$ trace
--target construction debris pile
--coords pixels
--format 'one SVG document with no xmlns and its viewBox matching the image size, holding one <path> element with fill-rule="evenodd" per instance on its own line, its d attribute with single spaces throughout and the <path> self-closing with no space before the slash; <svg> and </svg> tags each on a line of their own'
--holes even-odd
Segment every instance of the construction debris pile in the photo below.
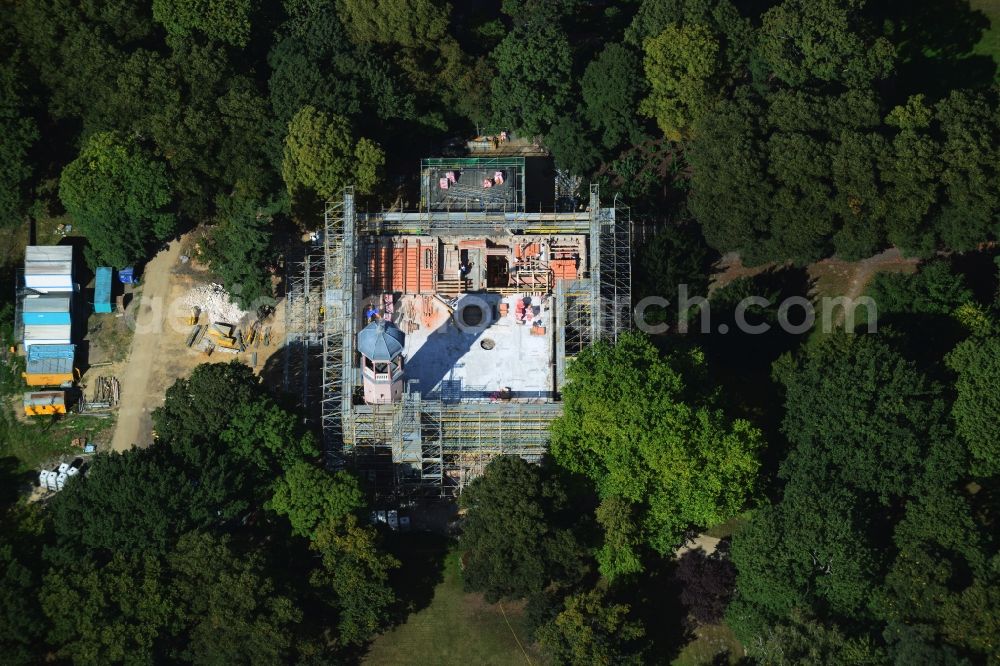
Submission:
<svg viewBox="0 0 1000 666">
<path fill-rule="evenodd" d="M 199 286 L 192 289 L 183 297 L 183 304 L 197 308 L 206 313 L 210 321 L 233 322 L 240 322 L 249 314 L 231 301 L 229 294 L 222 286 L 216 283 Z"/>
</svg>

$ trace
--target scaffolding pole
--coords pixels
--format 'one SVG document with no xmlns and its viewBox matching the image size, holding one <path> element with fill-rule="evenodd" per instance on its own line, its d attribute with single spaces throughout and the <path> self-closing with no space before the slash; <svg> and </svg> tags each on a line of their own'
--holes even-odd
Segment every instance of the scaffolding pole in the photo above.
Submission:
<svg viewBox="0 0 1000 666">
<path fill-rule="evenodd" d="M 562 389 L 569 360 L 600 339 L 615 340 L 631 326 L 631 227 L 628 212 L 601 207 L 597 185 L 590 189 L 590 205 L 585 212 L 547 214 L 462 212 L 357 214 L 351 189 L 325 208 L 322 281 L 317 302 L 312 285 L 315 269 L 307 256 L 299 275 L 290 279 L 288 321 L 304 320 L 302 339 L 308 348 L 310 318 L 323 322 L 317 337 L 322 346 L 322 428 L 329 463 L 337 465 L 351 459 L 373 487 L 394 493 L 444 498 L 456 496 L 497 455 L 513 455 L 539 461 L 548 449 L 551 423 L 563 413 L 560 403 L 494 402 L 446 402 L 438 396 L 424 395 L 409 384 L 400 402 L 386 405 L 353 404 L 358 378 L 354 337 L 361 321 L 357 306 L 373 285 L 367 279 L 359 281 L 359 270 L 371 264 L 369 237 L 390 233 L 410 234 L 459 230 L 464 233 L 482 233 L 490 228 L 516 234 L 589 234 L 586 264 L 576 280 L 558 280 L 555 293 L 556 321 L 556 389 Z M 324 306 L 322 318 L 309 315 L 319 302 Z"/>
<path fill-rule="evenodd" d="M 596 244 L 600 247 L 600 296 L 602 337 L 614 342 L 618 340 L 619 335 L 632 327 L 631 272 L 631 225 L 629 209 L 613 207 L 599 210 L 599 233 Z"/>
<path fill-rule="evenodd" d="M 324 448 L 328 465 L 335 467 L 343 465 L 345 461 L 344 417 L 349 415 L 353 389 L 353 359 L 355 256 L 353 188 L 346 188 L 340 200 L 327 202 L 324 213 L 322 329 L 322 383 L 321 414 Z"/>
<path fill-rule="evenodd" d="M 310 378 L 311 366 L 319 355 L 322 343 L 322 324 L 318 309 L 322 301 L 322 288 L 324 258 L 321 254 L 305 251 L 299 260 L 289 260 L 286 264 L 285 341 L 283 386 L 286 392 L 298 396 L 298 404 L 305 412 L 313 407 L 312 395 L 314 388 Z"/>
</svg>

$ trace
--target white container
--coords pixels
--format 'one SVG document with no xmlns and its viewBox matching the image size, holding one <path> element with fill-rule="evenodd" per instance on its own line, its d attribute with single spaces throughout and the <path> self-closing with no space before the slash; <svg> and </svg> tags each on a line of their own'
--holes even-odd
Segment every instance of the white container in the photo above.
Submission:
<svg viewBox="0 0 1000 666">
<path fill-rule="evenodd" d="M 67 463 L 61 463 L 58 468 L 58 473 L 61 474 L 65 473 L 70 467 L 71 466 Z"/>
<path fill-rule="evenodd" d="M 36 262 L 51 262 L 72 261 L 72 247 L 67 245 L 34 245 L 25 247 L 25 260 L 26 264 Z"/>
<path fill-rule="evenodd" d="M 66 479 L 68 478 L 66 472 L 64 472 L 57 475 L 56 480 L 56 490 L 61 491 L 64 487 Z"/>
<path fill-rule="evenodd" d="M 390 527 L 393 531 L 398 530 L 399 526 L 398 513 L 396 510 L 389 510 L 387 513 L 387 521 Z"/>
<path fill-rule="evenodd" d="M 67 476 L 69 477 L 73 477 L 79 474 L 81 470 L 77 467 L 73 467 L 71 466 L 66 472 Z"/>
<path fill-rule="evenodd" d="M 24 283 L 27 288 L 43 293 L 62 293 L 74 291 L 71 260 L 63 262 L 25 262 Z"/>
<path fill-rule="evenodd" d="M 44 489 L 47 485 L 48 471 L 43 469 L 39 474 L 39 486 Z"/>
<path fill-rule="evenodd" d="M 46 488 L 51 491 L 55 491 L 57 488 L 57 473 L 51 470 L 47 472 Z"/>
</svg>

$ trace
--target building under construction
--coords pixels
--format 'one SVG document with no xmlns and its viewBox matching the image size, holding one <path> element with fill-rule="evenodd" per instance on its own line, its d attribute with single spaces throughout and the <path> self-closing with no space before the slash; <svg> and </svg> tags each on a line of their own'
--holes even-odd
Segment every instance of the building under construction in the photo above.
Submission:
<svg viewBox="0 0 1000 666">
<path fill-rule="evenodd" d="M 324 443 L 331 464 L 352 464 L 379 489 L 404 494 L 452 496 L 480 472 L 492 456 L 510 454 L 538 460 L 547 449 L 550 423 L 561 414 L 560 393 L 569 359 L 600 338 L 613 340 L 631 324 L 630 225 L 627 209 L 602 206 L 596 185 L 585 200 L 567 210 L 528 211 L 523 157 L 424 159 L 421 170 L 421 202 L 417 210 L 368 213 L 357 211 L 352 189 L 325 207 L 325 226 L 312 251 L 289 266 L 286 311 L 285 383 L 321 421 Z"/>
</svg>

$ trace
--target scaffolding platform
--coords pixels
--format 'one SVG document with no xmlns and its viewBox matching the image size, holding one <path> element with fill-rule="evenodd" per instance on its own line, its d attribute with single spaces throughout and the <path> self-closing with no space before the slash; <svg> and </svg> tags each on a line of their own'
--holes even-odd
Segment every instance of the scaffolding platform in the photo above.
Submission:
<svg viewBox="0 0 1000 666">
<path fill-rule="evenodd" d="M 492 457 L 513 454 L 538 461 L 548 449 L 550 424 L 563 413 L 559 397 L 568 361 L 597 340 L 614 340 L 631 326 L 631 224 L 627 207 L 601 207 L 598 187 L 592 185 L 587 210 L 531 214 L 507 202 L 497 210 L 436 210 L 428 204 L 418 211 L 365 214 L 356 212 L 353 189 L 326 205 L 322 241 L 289 262 L 287 278 L 285 372 L 286 389 L 300 395 L 301 406 L 320 423 L 327 462 L 331 467 L 354 466 L 377 492 L 397 496 L 452 497 L 479 474 Z M 579 273 L 557 280 L 547 298 L 550 318 L 544 337 L 517 339 L 539 347 L 536 360 L 547 368 L 534 386 L 528 379 L 521 390 L 502 387 L 504 374 L 499 369 L 493 382 L 479 365 L 502 355 L 477 349 L 487 333 L 458 341 L 465 345 L 449 369 L 430 363 L 420 368 L 420 335 L 414 335 L 407 366 L 408 382 L 399 402 L 382 405 L 364 404 L 355 336 L 364 323 L 364 304 L 383 301 L 383 292 L 373 293 L 368 250 L 380 237 L 445 235 L 449 233 L 486 236 L 576 235 L 587 242 Z M 461 167 L 457 160 L 425 160 L 421 169 L 444 170 Z M 494 161 L 520 159 L 521 174 L 508 182 L 523 195 L 523 158 L 489 158 Z M 456 363 L 474 363 L 456 375 Z M 437 341 L 447 347 L 456 341 L 446 336 Z M 501 288 L 491 291 L 502 299 L 509 295 Z M 477 352 L 464 359 L 474 343 Z M 401 306 L 400 295 L 388 296 Z M 484 240 L 481 252 L 492 251 Z M 460 386 L 453 380 L 462 373 Z"/>
</svg>

